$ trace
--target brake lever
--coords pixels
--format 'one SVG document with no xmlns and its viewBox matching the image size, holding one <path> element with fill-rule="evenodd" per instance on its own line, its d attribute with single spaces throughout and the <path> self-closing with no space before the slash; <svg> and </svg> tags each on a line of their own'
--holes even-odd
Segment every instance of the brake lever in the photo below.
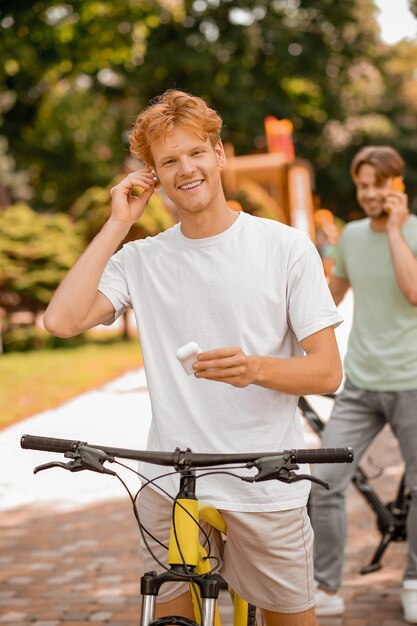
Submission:
<svg viewBox="0 0 417 626">
<path fill-rule="evenodd" d="M 104 461 L 114 462 L 114 457 L 97 448 L 90 447 L 85 445 L 82 445 L 78 447 L 79 456 L 76 457 L 76 462 L 78 459 L 83 466 L 83 468 L 102 473 L 110 474 L 116 476 L 115 472 L 104 467 Z"/>
<path fill-rule="evenodd" d="M 69 471 L 74 472 L 88 470 L 115 476 L 115 472 L 103 466 L 105 461 L 113 462 L 115 459 L 101 450 L 82 445 L 77 448 L 76 452 L 66 452 L 64 457 L 73 459 L 67 463 L 55 461 L 35 467 L 34 473 L 55 467 L 60 467 Z"/>
<path fill-rule="evenodd" d="M 303 480 L 308 480 L 311 482 L 317 483 L 327 489 L 329 489 L 329 484 L 326 482 L 321 480 L 316 477 L 311 475 L 301 474 L 297 474 L 294 472 L 290 472 L 287 476 L 276 477 L 276 479 L 290 484 Z"/>
<path fill-rule="evenodd" d="M 75 463 L 73 462 L 66 463 L 56 461 L 52 462 L 51 462 L 37 466 L 34 468 L 33 473 L 36 474 L 41 471 L 49 469 L 55 467 L 61 467 L 64 469 L 71 471 L 76 471 L 76 470 L 69 467 L 71 463 Z"/>
<path fill-rule="evenodd" d="M 241 478 L 247 482 L 259 482 L 273 479 L 275 478 L 284 482 L 288 482 L 289 477 L 293 470 L 299 469 L 298 464 L 294 463 L 289 455 L 284 456 L 282 455 L 275 455 L 277 456 L 263 457 L 249 464 L 248 467 L 252 467 L 254 466 L 258 469 L 258 473 L 254 476 Z"/>
<path fill-rule="evenodd" d="M 260 459 L 250 465 L 258 467 L 258 474 L 250 477 L 242 477 L 242 480 L 249 482 L 258 482 L 275 479 L 288 484 L 294 483 L 303 480 L 309 480 L 329 489 L 329 484 L 311 475 L 301 474 L 296 474 L 294 470 L 300 469 L 297 463 L 292 462 L 290 457 L 285 457 L 280 456 L 266 459 Z"/>
</svg>

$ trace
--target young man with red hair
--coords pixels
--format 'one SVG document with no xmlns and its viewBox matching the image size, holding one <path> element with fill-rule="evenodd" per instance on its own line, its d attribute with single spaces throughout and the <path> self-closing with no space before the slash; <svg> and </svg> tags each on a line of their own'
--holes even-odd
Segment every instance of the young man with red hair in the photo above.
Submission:
<svg viewBox="0 0 417 626">
<path fill-rule="evenodd" d="M 341 321 L 328 290 L 320 259 L 312 242 L 299 231 L 279 223 L 236 212 L 228 206 L 221 183 L 221 169 L 227 164 L 220 136 L 222 120 L 202 99 L 172 89 L 151 103 L 137 118 L 131 136 L 131 152 L 148 166 L 126 176 L 112 191 L 111 217 L 57 290 L 45 314 L 45 325 L 51 333 L 70 337 L 100 323 L 110 322 L 128 308 L 135 310 L 152 408 L 152 420 L 148 441 L 149 449 L 173 450 L 178 447 L 207 452 L 273 451 L 304 446 L 301 425 L 296 411 L 298 394 L 334 391 L 341 382 L 341 366 L 333 328 Z M 263 609 L 268 626 L 315 626 L 312 533 L 305 507 L 310 485 L 305 481 L 291 485 L 265 481 L 254 486 L 227 476 L 209 475 L 197 480 L 197 496 L 220 509 L 228 526 L 228 538 L 224 548 L 222 574 L 245 599 Z M 116 252 L 131 227 L 142 215 L 156 186 L 160 185 L 175 206 L 180 221 L 174 227 L 154 237 L 128 243 Z M 153 488 L 142 492 L 139 505 L 143 523 L 166 544 L 171 518 L 171 502 Z M 157 609 L 158 615 L 179 614 L 194 618 L 187 585 L 181 582 L 162 587 Z M 193 364 L 193 375 L 187 376 L 175 356 L 176 349 L 192 341 L 202 348 Z M 179 486 L 171 475 L 161 483 L 174 496 Z M 151 542 L 160 559 L 167 559 L 162 548 Z M 146 568 L 155 570 L 155 563 L 144 554 Z M 151 479 L 158 474 L 158 469 L 146 468 Z M 142 189 L 140 197 L 132 196 L 134 186 Z"/>
</svg>

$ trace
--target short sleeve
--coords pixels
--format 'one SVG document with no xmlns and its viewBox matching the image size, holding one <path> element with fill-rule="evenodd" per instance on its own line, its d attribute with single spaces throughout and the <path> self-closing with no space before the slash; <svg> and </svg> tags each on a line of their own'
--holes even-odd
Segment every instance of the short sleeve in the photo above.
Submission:
<svg viewBox="0 0 417 626">
<path fill-rule="evenodd" d="M 108 298 L 112 304 L 115 310 L 115 316 L 111 323 L 116 319 L 124 312 L 131 307 L 131 303 L 130 296 L 125 275 L 124 260 L 124 250 L 122 249 L 111 257 L 105 268 L 99 283 L 98 290 Z"/>
<path fill-rule="evenodd" d="M 287 293 L 287 307 L 289 324 L 297 338 L 299 342 L 310 335 L 329 326 L 337 327 L 343 320 L 335 305 L 327 284 L 324 273 L 322 262 L 316 248 L 312 245 L 293 265 L 289 270 Z"/>
</svg>

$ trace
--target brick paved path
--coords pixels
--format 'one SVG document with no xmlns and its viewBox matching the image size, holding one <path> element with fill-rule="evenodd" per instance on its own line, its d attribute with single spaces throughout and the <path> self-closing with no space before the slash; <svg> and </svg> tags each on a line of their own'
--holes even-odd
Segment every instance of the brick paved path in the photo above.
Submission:
<svg viewBox="0 0 417 626">
<path fill-rule="evenodd" d="M 0 512 L 0 625 L 17 624 L 21 626 L 91 626 L 95 624 L 110 624 L 114 626 L 138 626 L 138 584 L 140 565 L 137 528 L 127 499 L 120 499 L 68 512 L 58 512 L 44 508 L 25 507 Z M 348 607 L 344 616 L 339 618 L 320 618 L 321 626 L 398 626 L 403 624 L 399 598 L 406 545 L 390 544 L 383 560 L 384 568 L 378 572 L 365 576 L 358 574 L 360 567 L 368 562 L 379 540 L 375 527 L 374 517 L 361 498 L 352 488 L 349 502 L 350 528 L 343 593 Z M 393 463 L 379 480 L 373 483 L 384 498 L 392 498 L 401 470 L 397 448 L 392 437 L 385 432 L 371 451 L 372 457 L 385 465 Z"/>
</svg>

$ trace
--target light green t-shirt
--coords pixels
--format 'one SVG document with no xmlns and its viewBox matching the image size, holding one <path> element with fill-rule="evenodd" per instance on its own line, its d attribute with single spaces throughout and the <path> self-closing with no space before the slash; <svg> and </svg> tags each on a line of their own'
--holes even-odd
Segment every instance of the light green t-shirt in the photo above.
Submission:
<svg viewBox="0 0 417 626">
<path fill-rule="evenodd" d="M 413 307 L 407 300 L 398 285 L 390 252 L 386 233 L 377 233 L 371 229 L 370 220 L 366 218 L 348 224 L 344 229 L 337 252 L 334 272 L 335 276 L 349 279 L 353 290 L 354 300 L 354 310 L 353 321 L 344 365 L 346 374 L 350 381 L 359 388 L 380 391 L 393 391 L 417 389 L 417 307 Z M 403 235 L 414 254 L 417 258 L 417 217 L 412 214 L 402 228 Z"/>
</svg>

